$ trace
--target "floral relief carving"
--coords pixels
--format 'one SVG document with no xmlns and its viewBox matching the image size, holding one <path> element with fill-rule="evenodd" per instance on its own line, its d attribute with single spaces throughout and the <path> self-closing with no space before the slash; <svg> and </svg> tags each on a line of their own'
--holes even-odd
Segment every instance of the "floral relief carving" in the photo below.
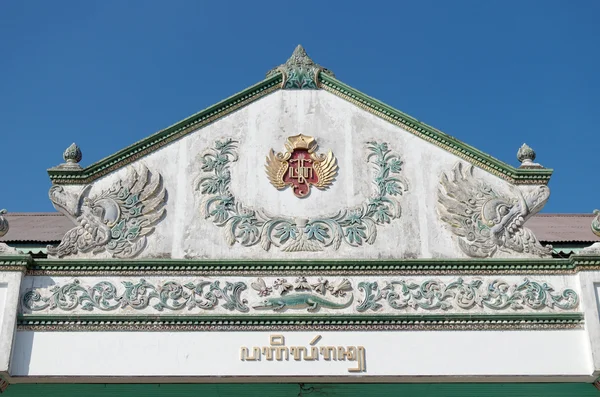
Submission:
<svg viewBox="0 0 600 397">
<path fill-rule="evenodd" d="M 196 308 L 206 310 L 215 309 L 219 304 L 227 310 L 245 312 L 250 309 L 246 306 L 247 301 L 240 297 L 241 292 L 247 288 L 246 284 L 241 282 L 232 283 L 227 281 L 223 287 L 219 281 L 208 281 L 190 282 L 183 284 L 174 281 L 170 281 L 157 285 L 140 278 L 139 282 L 122 281 L 123 291 L 119 292 L 120 288 L 108 281 L 102 281 L 90 286 L 84 286 L 78 280 L 59 286 L 51 287 L 49 296 L 42 296 L 37 290 L 31 290 L 24 294 L 22 302 L 24 307 L 33 311 L 58 309 L 68 311 L 78 308 L 88 311 L 98 310 L 103 311 L 112 311 L 128 307 L 137 310 L 141 310 L 151 307 L 158 311 L 168 310 L 177 311 L 184 309 L 190 310 Z"/>
<path fill-rule="evenodd" d="M 462 277 L 448 284 L 435 280 L 428 280 L 418 283 L 407 280 L 389 280 L 384 282 L 382 287 L 378 282 L 358 282 L 358 288 L 364 295 L 358 302 L 357 311 L 364 312 L 369 310 L 374 311 L 382 309 L 385 302 L 391 309 L 434 310 L 462 309 L 467 310 L 477 307 L 483 307 L 496 310 L 520 310 L 526 308 L 537 310 L 546 308 L 553 309 L 571 310 L 577 308 L 579 303 L 578 293 L 571 289 L 565 289 L 558 293 L 548 284 L 525 279 L 519 284 L 511 285 L 501 280 L 492 280 L 486 285 L 483 281 L 477 279 L 467 283 Z"/>
<path fill-rule="evenodd" d="M 306 313 L 316 312 L 323 308 L 333 310 L 337 313 L 393 312 L 399 310 L 410 313 L 429 312 L 480 312 L 486 309 L 499 312 L 540 311 L 573 311 L 579 307 L 579 295 L 572 289 L 555 290 L 548 282 L 536 281 L 526 278 L 516 283 L 511 283 L 495 278 L 466 280 L 461 277 L 443 282 L 436 279 L 422 279 L 418 280 L 381 278 L 368 280 L 342 278 L 330 280 L 324 277 L 310 277 L 298 276 L 293 283 L 281 278 L 270 277 L 266 280 L 260 277 L 253 280 L 246 278 L 235 280 L 172 280 L 155 282 L 144 279 L 117 282 L 102 280 L 87 284 L 77 279 L 50 287 L 33 289 L 25 292 L 21 300 L 23 308 L 32 312 L 47 311 L 94 311 L 128 313 L 125 309 L 142 310 L 151 309 L 161 312 L 217 311 L 256 314 L 260 311 L 280 312 L 300 310 Z M 357 286 L 357 296 L 353 285 L 354 281 Z"/>
<path fill-rule="evenodd" d="M 229 188 L 231 180 L 230 163 L 237 160 L 237 142 L 230 139 L 223 141 L 216 141 L 214 147 L 203 154 L 201 170 L 205 173 L 199 178 L 197 189 L 204 198 L 201 205 L 201 212 L 205 218 L 211 219 L 215 225 L 224 229 L 226 242 L 231 245 L 238 243 L 244 246 L 260 245 L 265 250 L 269 250 L 273 245 L 285 252 L 312 251 L 320 251 L 329 246 L 336 250 L 344 243 L 353 247 L 374 243 L 377 236 L 377 228 L 399 218 L 401 213 L 399 198 L 408 188 L 405 180 L 399 176 L 403 164 L 398 155 L 391 152 L 386 143 L 371 142 L 367 143 L 368 159 L 375 171 L 373 182 L 376 188 L 374 194 L 360 207 L 348 209 L 341 209 L 331 217 L 295 218 L 268 215 L 264 210 L 247 208 L 234 197 Z"/>
</svg>

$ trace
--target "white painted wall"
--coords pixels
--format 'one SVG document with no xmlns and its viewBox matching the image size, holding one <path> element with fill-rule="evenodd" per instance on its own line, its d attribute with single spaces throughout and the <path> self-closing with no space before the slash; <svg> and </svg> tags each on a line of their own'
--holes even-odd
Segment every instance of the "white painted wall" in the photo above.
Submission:
<svg viewBox="0 0 600 397">
<path fill-rule="evenodd" d="M 596 271 L 592 272 L 583 272 L 579 273 L 581 289 L 581 301 L 580 308 L 585 314 L 585 325 L 588 336 L 588 341 L 593 358 L 594 366 L 596 370 L 596 376 L 600 376 L 600 272 Z"/>
<path fill-rule="evenodd" d="M 16 319 L 19 299 L 20 297 L 20 287 L 23 276 L 21 272 L 0 272 L 0 373 L 9 371 L 11 357 L 11 352 L 14 350 L 13 343 L 16 331 Z"/>
<path fill-rule="evenodd" d="M 584 330 L 566 331 L 503 331 L 347 332 L 290 332 L 278 333 L 256 332 L 104 332 L 17 332 L 16 349 L 11 368 L 11 377 L 44 377 L 67 376 L 90 377 L 169 377 L 292 376 L 325 377 L 356 376 L 347 371 L 354 363 L 330 361 L 273 361 L 241 362 L 240 347 L 269 346 L 269 334 L 284 334 L 286 346 L 307 346 L 316 335 L 323 335 L 317 346 L 365 346 L 367 371 L 360 376 L 395 377 L 421 377 L 420 381 L 430 381 L 431 377 L 475 377 L 483 380 L 489 376 L 516 378 L 527 375 L 532 379 L 536 377 L 552 377 L 553 381 L 565 380 L 592 381 L 593 365 Z"/>
<path fill-rule="evenodd" d="M 437 194 L 441 173 L 450 171 L 460 158 L 323 90 L 279 90 L 141 159 L 150 170 L 161 173 L 168 192 L 167 215 L 149 238 L 148 247 L 139 257 L 159 257 L 213 259 L 291 259 L 358 258 L 381 259 L 404 258 L 461 258 L 466 256 L 458 247 L 455 237 L 440 220 L 437 211 Z M 366 201 L 373 192 L 373 170 L 367 161 L 366 141 L 387 142 L 392 151 L 399 154 L 404 164 L 400 175 L 408 182 L 409 190 L 401 197 L 402 217 L 389 224 L 378 226 L 375 244 L 352 247 L 343 243 L 339 250 L 329 248 L 321 252 L 282 252 L 274 246 L 268 253 L 259 246 L 226 245 L 222 229 L 201 216 L 199 206 L 203 197 L 193 189 L 201 173 L 199 156 L 207 149 L 213 147 L 215 140 L 230 138 L 239 141 L 239 160 L 231 165 L 232 191 L 239 202 L 250 208 L 263 209 L 272 215 L 309 218 L 332 215 L 343 209 L 355 207 Z M 320 152 L 332 151 L 338 160 L 339 174 L 330 189 L 323 191 L 313 188 L 310 196 L 303 199 L 296 198 L 290 190 L 278 191 L 270 184 L 264 169 L 265 159 L 270 150 L 283 151 L 286 138 L 300 133 L 316 137 Z M 508 183 L 478 168 L 474 174 L 501 193 L 513 196 Z M 92 190 L 92 195 L 108 188 L 119 178 L 125 175 L 126 170 L 122 169 L 97 181 Z M 67 190 L 76 191 L 82 187 L 68 186 Z M 525 193 L 533 187 L 518 187 Z M 499 252 L 496 257 L 511 256 Z"/>
</svg>

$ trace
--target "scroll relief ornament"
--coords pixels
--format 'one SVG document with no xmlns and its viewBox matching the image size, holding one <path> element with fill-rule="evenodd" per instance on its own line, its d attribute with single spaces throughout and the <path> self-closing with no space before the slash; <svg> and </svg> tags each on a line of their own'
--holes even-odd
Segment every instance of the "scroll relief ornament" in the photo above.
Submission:
<svg viewBox="0 0 600 397">
<path fill-rule="evenodd" d="M 498 251 L 510 253 L 525 253 L 543 257 L 551 255 L 552 247 L 541 245 L 530 229 L 524 227 L 524 223 L 544 206 L 549 197 L 549 188 L 541 184 L 525 196 L 517 187 L 512 187 L 513 197 L 499 194 L 486 184 L 473 176 L 473 165 L 465 166 L 459 161 L 451 172 L 442 174 L 441 185 L 438 191 L 438 207 L 441 219 L 451 227 L 451 231 L 458 237 L 458 245 L 467 256 L 480 258 L 493 256 Z"/>
<path fill-rule="evenodd" d="M 469 281 L 459 278 L 447 284 L 437 280 L 428 280 L 418 283 L 408 280 L 385 280 L 382 287 L 376 282 L 358 282 L 358 289 L 363 292 L 364 297 L 359 300 L 356 308 L 357 312 L 376 311 L 383 309 L 383 303 L 387 303 L 390 308 L 400 310 L 408 309 L 419 310 L 444 310 L 461 309 L 468 310 L 476 307 L 487 308 L 495 310 L 521 310 L 527 308 L 535 310 L 551 309 L 570 310 L 576 309 L 579 304 L 579 295 L 573 290 L 568 288 L 558 292 L 546 282 L 537 282 L 526 278 L 519 284 L 511 284 L 499 279 L 492 280 L 485 284 L 483 280 L 476 279 Z"/>
<path fill-rule="evenodd" d="M 213 281 L 201 280 L 197 282 L 190 281 L 185 283 L 170 281 L 154 284 L 143 279 L 136 282 L 122 281 L 123 290 L 111 282 L 107 281 L 102 281 L 90 286 L 83 285 L 78 279 L 71 282 L 60 286 L 56 285 L 50 288 L 50 294 L 42 294 L 37 290 L 30 290 L 23 295 L 22 302 L 24 308 L 34 311 L 59 309 L 65 311 L 70 311 L 80 308 L 87 311 L 114 311 L 125 308 L 131 308 L 135 310 L 142 310 L 150 307 L 158 311 L 179 311 L 183 309 L 191 310 L 195 308 L 206 310 L 212 310 L 220 306 L 231 311 L 248 312 L 247 301 L 240 297 L 241 292 L 248 288 L 244 282 L 226 282 L 222 286 L 219 280 Z"/>
<path fill-rule="evenodd" d="M 373 166 L 375 173 L 373 181 L 376 188 L 374 195 L 358 208 L 342 209 L 332 216 L 309 218 L 292 218 L 268 215 L 265 210 L 249 208 L 238 202 L 229 189 L 231 180 L 230 163 L 238 160 L 236 142 L 230 138 L 224 141 L 216 141 L 214 147 L 203 154 L 201 168 L 207 176 L 201 175 L 196 187 L 204 197 L 201 206 L 201 213 L 219 227 L 223 227 L 227 243 L 231 245 L 238 243 L 244 246 L 252 246 L 258 244 L 265 250 L 269 250 L 273 245 L 285 252 L 312 251 L 322 251 L 326 246 L 338 250 L 342 243 L 355 247 L 360 246 L 364 243 L 373 244 L 377 235 L 377 227 L 400 217 L 400 204 L 397 198 L 407 190 L 407 184 L 399 175 L 402 163 L 397 154 L 393 154 L 386 143 L 370 142 L 367 145 L 368 154 L 367 159 Z M 334 163 L 328 162 L 330 173 Z"/>
<path fill-rule="evenodd" d="M 336 177 L 338 168 L 335 158 L 331 150 L 324 154 L 319 155 L 315 153 L 318 144 L 313 137 L 300 134 L 288 138 L 285 144 L 287 151 L 283 153 L 276 153 L 272 149 L 266 159 L 266 171 L 272 185 L 280 190 L 290 186 L 297 197 L 306 197 L 310 192 L 311 185 L 323 190 L 328 188 Z"/>
<path fill-rule="evenodd" d="M 49 196 L 56 209 L 70 218 L 77 226 L 67 232 L 58 246 L 48 246 L 48 255 L 56 257 L 61 257 L 90 252 L 95 253 L 108 252 L 113 258 L 132 258 L 139 254 L 146 246 L 146 236 L 154 231 L 154 226 L 162 219 L 165 212 L 166 193 L 160 174 L 153 175 L 144 165 L 138 170 L 130 166 L 125 177 L 115 182 L 111 187 L 96 194 L 90 195 L 91 185 L 85 186 L 78 195 L 68 192 L 61 186 L 55 185 L 50 188 Z"/>
<path fill-rule="evenodd" d="M 65 311 L 70 312 L 78 310 L 108 312 L 154 310 L 161 312 L 223 311 L 243 313 L 300 311 L 312 313 L 325 309 L 333 310 L 336 314 L 349 313 L 382 312 L 396 310 L 408 313 L 426 312 L 479 311 L 483 308 L 499 312 L 532 311 L 572 311 L 578 309 L 580 298 L 571 287 L 556 291 L 549 283 L 525 278 L 516 283 L 509 283 L 501 279 L 451 279 L 446 282 L 436 279 L 401 279 L 357 280 L 358 294 L 356 302 L 353 284 L 348 278 L 333 279 L 299 276 L 294 279 L 270 278 L 266 282 L 262 277 L 252 281 L 246 278 L 232 281 L 199 279 L 183 280 L 171 280 L 156 282 L 145 280 L 122 280 L 118 283 L 103 280 L 88 284 L 77 279 L 58 285 L 28 290 L 22 296 L 22 307 L 27 311 Z M 253 291 L 248 291 L 248 283 Z"/>
</svg>

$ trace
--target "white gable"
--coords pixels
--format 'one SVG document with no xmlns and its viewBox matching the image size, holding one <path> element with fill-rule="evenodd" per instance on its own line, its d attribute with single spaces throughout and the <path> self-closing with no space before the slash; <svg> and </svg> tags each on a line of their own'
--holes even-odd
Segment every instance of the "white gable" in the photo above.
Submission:
<svg viewBox="0 0 600 397">
<path fill-rule="evenodd" d="M 453 154 L 406 131 L 324 90 L 278 90 L 142 158 L 126 167 L 95 181 L 86 195 L 93 199 L 113 186 L 133 168 L 139 173 L 143 164 L 155 178 L 160 174 L 167 196 L 162 217 L 146 227 L 147 239 L 143 244 L 137 241 L 134 256 L 141 258 L 270 259 L 347 259 L 458 258 L 472 256 L 515 257 L 548 254 L 522 225 L 526 218 L 539 210 L 547 198 L 547 187 L 515 186 L 481 169 L 469 170 L 470 164 Z M 285 152 L 286 138 L 300 134 L 312 136 L 318 144 L 317 153 L 327 153 L 330 149 L 338 162 L 337 175 L 330 187 L 323 190 L 313 187 L 307 197 L 297 198 L 290 188 L 279 190 L 272 185 L 265 170 L 266 158 L 270 151 Z M 214 194 L 200 186 L 219 177 L 214 169 L 203 170 L 203 154 L 214 149 L 216 142 L 232 141 L 223 171 L 230 179 L 225 187 L 231 195 L 226 212 L 217 213 L 223 193 Z M 367 206 L 379 191 L 376 182 L 379 159 L 368 143 L 386 144 L 390 155 L 401 160 L 401 169 L 388 175 L 392 190 L 381 195 L 387 201 L 376 208 Z M 480 212 L 487 224 L 473 226 L 477 236 L 469 236 L 469 231 L 456 222 L 470 222 L 467 216 L 452 216 L 454 207 L 457 193 L 478 200 L 471 209 Z M 98 250 L 81 250 L 65 257 L 121 257 L 113 252 Z M 440 191 L 443 174 L 460 177 L 449 186 L 457 191 L 448 192 L 448 185 Z M 82 186 L 64 186 L 65 191 L 76 193 Z M 500 233 L 492 231 L 493 222 L 501 223 Z M 519 230 L 505 232 L 507 221 Z M 202 209 L 209 202 L 208 213 Z M 394 157 L 384 160 L 390 165 Z"/>
</svg>

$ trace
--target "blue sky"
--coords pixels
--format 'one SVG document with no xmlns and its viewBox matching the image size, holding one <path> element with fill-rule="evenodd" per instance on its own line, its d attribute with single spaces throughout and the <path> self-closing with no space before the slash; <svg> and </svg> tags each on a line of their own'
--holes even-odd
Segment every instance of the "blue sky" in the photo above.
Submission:
<svg viewBox="0 0 600 397">
<path fill-rule="evenodd" d="M 263 79 L 266 72 L 287 59 L 297 44 L 302 44 L 315 61 L 334 71 L 340 80 L 510 164 L 518 165 L 515 154 L 524 141 L 536 150 L 540 164 L 556 169 L 550 183 L 552 194 L 543 212 L 589 212 L 600 207 L 600 133 L 597 123 L 600 106 L 600 42 L 600 1 L 389 1 L 301 1 L 124 1 L 0 1 L 0 207 L 13 212 L 54 210 L 46 196 L 50 183 L 45 170 L 62 162 L 62 152 L 73 140 L 82 147 L 84 167 L 98 160 Z"/>
</svg>

